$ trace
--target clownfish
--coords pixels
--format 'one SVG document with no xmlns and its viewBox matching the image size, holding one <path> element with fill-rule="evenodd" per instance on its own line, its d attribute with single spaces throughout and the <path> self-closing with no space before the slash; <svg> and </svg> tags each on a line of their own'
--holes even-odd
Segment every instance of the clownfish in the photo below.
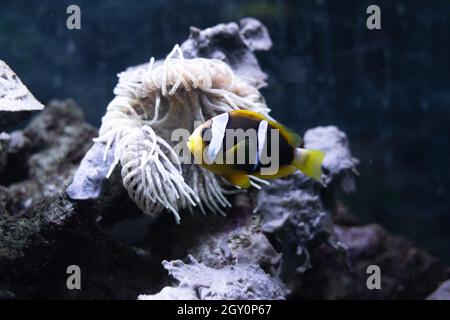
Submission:
<svg viewBox="0 0 450 320">
<path fill-rule="evenodd" d="M 319 181 L 322 173 L 321 167 L 325 154 L 321 151 L 301 148 L 302 144 L 302 138 L 290 129 L 271 119 L 254 111 L 244 110 L 236 110 L 216 116 L 197 127 L 189 138 L 187 145 L 195 160 L 198 164 L 212 172 L 223 177 L 231 183 L 241 188 L 247 188 L 251 185 L 249 175 L 264 179 L 274 179 L 287 176 L 299 170 L 309 177 Z"/>
</svg>

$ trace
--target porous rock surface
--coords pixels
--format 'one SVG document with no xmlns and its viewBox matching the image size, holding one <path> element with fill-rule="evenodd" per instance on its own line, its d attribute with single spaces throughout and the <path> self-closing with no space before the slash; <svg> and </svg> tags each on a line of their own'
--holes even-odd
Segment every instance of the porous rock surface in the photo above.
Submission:
<svg viewBox="0 0 450 320">
<path fill-rule="evenodd" d="M 160 293 L 153 295 L 140 295 L 138 298 L 142 300 L 164 300 L 168 299 L 217 300 L 277 300 L 284 299 L 287 291 L 283 284 L 278 278 L 269 276 L 259 266 L 252 264 L 244 264 L 228 265 L 222 268 L 218 269 L 208 267 L 199 263 L 194 257 L 189 256 L 190 263 L 186 264 L 180 260 L 170 261 L 163 261 L 163 265 L 170 275 L 180 282 L 177 288 L 169 287 L 165 287 Z"/>
<path fill-rule="evenodd" d="M 0 298 L 133 298 L 137 289 L 129 291 L 132 285 L 140 290 L 149 289 L 148 282 L 131 275 L 142 274 L 147 280 L 151 273 L 158 275 L 158 270 L 152 269 L 147 257 L 137 250 L 125 246 L 104 233 L 96 222 L 99 203 L 94 206 L 90 204 L 77 204 L 67 199 L 64 190 L 70 182 L 77 165 L 92 144 L 92 139 L 96 134 L 96 129 L 84 122 L 81 110 L 72 100 L 53 102 L 26 127 L 22 130 L 10 133 L 10 140 L 6 150 L 7 154 L 6 164 L 0 179 L 0 290 Z M 72 264 L 79 265 L 82 271 L 83 290 L 69 291 L 66 286 L 66 268 Z"/>
</svg>

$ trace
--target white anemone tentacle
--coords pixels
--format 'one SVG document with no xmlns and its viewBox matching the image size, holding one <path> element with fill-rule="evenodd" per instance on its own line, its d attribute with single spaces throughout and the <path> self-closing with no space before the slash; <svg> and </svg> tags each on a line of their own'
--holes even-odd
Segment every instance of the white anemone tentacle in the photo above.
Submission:
<svg viewBox="0 0 450 320">
<path fill-rule="evenodd" d="M 178 142 L 169 140 L 173 131 L 182 128 L 192 132 L 194 128 L 194 122 L 202 122 L 219 114 L 238 109 L 248 109 L 268 115 L 269 109 L 259 91 L 247 80 L 236 75 L 227 64 L 219 60 L 202 58 L 186 59 L 180 47 L 176 45 L 163 62 L 151 58 L 148 64 L 131 68 L 119 74 L 119 82 L 114 90 L 115 97 L 108 106 L 96 142 L 105 144 L 105 158 L 114 149 L 114 161 L 108 173 L 108 178 L 118 164 L 121 168 L 122 183 L 129 195 L 143 212 L 155 217 L 165 209 L 172 212 L 178 223 L 180 219 L 179 210 L 187 209 L 192 212 L 195 206 L 205 214 L 209 211 L 225 215 L 224 209 L 232 206 L 226 195 L 241 192 L 214 174 L 195 164 L 182 163 L 183 156 L 176 153 L 174 147 Z M 258 187 L 266 181 L 251 177 L 251 186 Z"/>
</svg>

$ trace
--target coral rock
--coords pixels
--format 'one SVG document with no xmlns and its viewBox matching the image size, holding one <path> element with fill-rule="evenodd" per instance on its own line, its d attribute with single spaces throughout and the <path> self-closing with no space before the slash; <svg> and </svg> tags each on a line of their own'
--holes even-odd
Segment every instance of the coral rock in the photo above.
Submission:
<svg viewBox="0 0 450 320">
<path fill-rule="evenodd" d="M 154 295 L 140 295 L 138 298 L 142 300 L 186 299 L 213 300 L 252 300 L 283 299 L 287 292 L 283 284 L 275 278 L 269 276 L 259 267 L 255 265 L 243 264 L 231 266 L 226 266 L 220 269 L 216 269 L 210 268 L 198 262 L 191 256 L 189 256 L 190 264 L 186 264 L 180 260 L 172 261 L 163 261 L 164 268 L 169 271 L 170 275 L 180 282 L 177 287 L 166 287 L 161 292 Z"/>
<path fill-rule="evenodd" d="M 448 281 L 443 282 L 436 290 L 427 297 L 427 300 L 450 300 L 450 280 L 446 280 Z"/>
<path fill-rule="evenodd" d="M 354 176 L 357 172 L 356 167 L 359 162 L 359 160 L 353 157 L 350 150 L 347 135 L 334 126 L 329 126 L 325 127 L 317 127 L 306 131 L 304 138 L 305 147 L 311 149 L 318 149 L 324 151 L 326 155 L 322 166 L 324 173 L 322 180 L 325 185 L 329 185 L 333 181 L 339 182 L 341 189 L 346 192 L 350 192 L 355 190 L 354 180 Z"/>
<path fill-rule="evenodd" d="M 0 132 L 9 127 L 10 127 L 19 122 L 31 114 L 31 111 L 42 110 L 44 107 L 31 93 L 14 72 L 4 61 L 0 60 Z"/>
<path fill-rule="evenodd" d="M 254 87 L 259 88 L 266 85 L 267 75 L 262 71 L 254 54 L 253 51 L 268 50 L 271 48 L 272 44 L 269 34 L 265 26 L 257 20 L 252 18 L 244 18 L 238 24 L 233 22 L 226 24 L 220 24 L 213 27 L 201 30 L 192 26 L 190 37 L 181 46 L 184 53 L 187 58 L 201 57 L 222 60 L 232 68 L 236 74 L 249 81 Z"/>
</svg>

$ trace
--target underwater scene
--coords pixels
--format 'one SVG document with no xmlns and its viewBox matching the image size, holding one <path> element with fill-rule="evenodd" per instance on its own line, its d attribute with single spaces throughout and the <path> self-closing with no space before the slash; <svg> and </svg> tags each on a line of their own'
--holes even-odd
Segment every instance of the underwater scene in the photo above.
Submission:
<svg viewBox="0 0 450 320">
<path fill-rule="evenodd" d="M 0 0 L 0 300 L 47 299 L 87 300 L 450 300 L 450 1 L 402 0 L 297 1 L 119 0 L 92 1 Z M 270 314 L 266 304 L 254 309 L 237 309 L 239 314 Z M 209 316 L 208 310 L 185 307 L 177 314 Z"/>
</svg>

